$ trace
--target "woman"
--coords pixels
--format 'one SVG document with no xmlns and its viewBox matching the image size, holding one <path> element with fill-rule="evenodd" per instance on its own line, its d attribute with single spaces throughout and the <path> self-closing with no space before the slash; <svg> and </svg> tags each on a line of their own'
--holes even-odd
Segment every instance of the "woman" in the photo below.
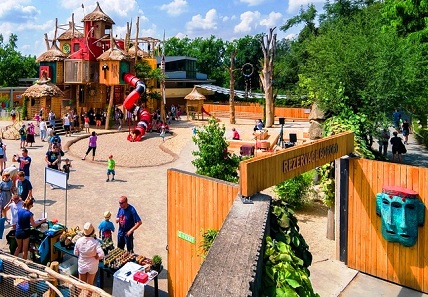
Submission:
<svg viewBox="0 0 428 297">
<path fill-rule="evenodd" d="M 4 172 L 3 171 L 5 167 L 6 157 L 6 145 L 3 143 L 1 137 L 0 140 L 0 172 Z"/>
<path fill-rule="evenodd" d="M 98 270 L 99 260 L 104 258 L 104 253 L 102 249 L 99 241 L 93 237 L 95 231 L 93 225 L 89 222 L 85 223 L 83 230 L 84 237 L 79 238 L 76 242 L 74 250 L 74 254 L 78 257 L 78 267 L 79 279 L 91 285 L 93 284 L 96 274 Z"/>
<path fill-rule="evenodd" d="M 18 219 L 16 227 L 16 231 L 15 235 L 17 243 L 17 247 L 14 254 L 16 256 L 18 256 L 22 249 L 22 255 L 23 259 L 27 259 L 30 239 L 30 235 L 31 235 L 30 231 L 31 227 L 39 227 L 42 223 L 46 222 L 46 218 L 39 220 L 37 223 L 34 221 L 33 214 L 30 210 L 33 206 L 35 199 L 30 197 L 25 200 L 23 204 L 22 209 L 18 210 Z"/>
<path fill-rule="evenodd" d="M 404 137 L 404 144 L 408 144 L 408 136 L 410 132 L 410 128 L 409 123 L 407 119 L 404 119 L 402 126 L 402 133 Z"/>
<path fill-rule="evenodd" d="M 7 204 L 11 201 L 12 195 L 13 183 L 11 178 L 10 177 L 10 173 L 6 172 L 5 171 L 2 175 L 2 180 L 0 183 L 0 197 L 1 215 L 0 217 L 6 217 L 6 212 L 5 208 Z"/>
<path fill-rule="evenodd" d="M 92 150 L 92 161 L 94 161 L 95 154 L 96 150 L 97 142 L 97 136 L 95 131 L 94 130 L 89 138 L 89 143 L 88 148 L 86 152 L 84 158 L 83 156 L 82 160 L 85 160 L 87 155 L 88 155 L 91 150 Z"/>
<path fill-rule="evenodd" d="M 393 156 L 392 157 L 392 161 L 395 161 L 396 158 L 401 164 L 402 160 L 402 154 L 407 152 L 405 151 L 407 151 L 403 143 L 402 144 L 402 140 L 399 136 L 398 138 L 398 132 L 396 131 L 393 132 L 394 137 L 391 138 L 390 142 L 392 145 L 392 152 Z"/>
<path fill-rule="evenodd" d="M 27 129 L 27 135 L 26 140 L 28 146 L 29 143 L 31 148 L 32 146 L 32 145 L 35 141 L 35 128 L 34 124 L 30 123 Z"/>
</svg>

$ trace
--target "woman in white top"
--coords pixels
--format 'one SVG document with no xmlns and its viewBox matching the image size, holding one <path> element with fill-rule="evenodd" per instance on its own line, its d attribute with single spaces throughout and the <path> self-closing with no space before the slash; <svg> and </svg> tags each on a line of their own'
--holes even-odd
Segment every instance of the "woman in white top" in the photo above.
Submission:
<svg viewBox="0 0 428 297">
<path fill-rule="evenodd" d="M 89 222 L 85 223 L 83 230 L 84 237 L 79 238 L 76 242 L 74 250 L 74 254 L 78 257 L 78 267 L 79 279 L 91 285 L 93 285 L 96 274 L 98 270 L 99 260 L 104 258 L 104 253 L 102 249 L 99 241 L 93 237 L 94 233 L 94 229 L 93 225 Z"/>
</svg>

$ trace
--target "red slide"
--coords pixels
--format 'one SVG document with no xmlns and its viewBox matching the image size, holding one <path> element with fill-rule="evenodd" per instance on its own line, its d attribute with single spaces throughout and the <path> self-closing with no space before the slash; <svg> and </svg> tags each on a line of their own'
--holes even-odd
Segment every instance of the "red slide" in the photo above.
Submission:
<svg viewBox="0 0 428 297">
<path fill-rule="evenodd" d="M 126 97 L 126 98 L 123 105 L 127 110 L 129 110 L 134 107 L 134 103 L 137 102 L 140 97 L 140 95 L 144 93 L 146 89 L 146 86 L 143 81 L 138 78 L 130 73 L 127 73 L 123 75 L 123 77 L 124 81 L 131 86 L 136 88 Z"/>
<path fill-rule="evenodd" d="M 204 113 L 210 117 L 213 117 L 216 118 L 213 116 L 209 113 L 202 107 L 201 108 L 201 112 Z M 220 122 L 220 119 L 218 118 L 215 119 L 217 120 L 215 121 Z"/>
</svg>

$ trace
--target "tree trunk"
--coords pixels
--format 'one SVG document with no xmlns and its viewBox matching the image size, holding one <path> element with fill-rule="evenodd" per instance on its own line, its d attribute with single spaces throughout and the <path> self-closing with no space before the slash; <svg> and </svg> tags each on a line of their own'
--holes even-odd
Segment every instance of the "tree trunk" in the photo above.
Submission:
<svg viewBox="0 0 428 297">
<path fill-rule="evenodd" d="M 107 112 L 107 116 L 105 124 L 105 129 L 108 130 L 109 128 L 109 123 L 111 115 L 111 111 L 113 106 L 114 92 L 114 86 L 110 86 L 110 95 L 108 108 Z"/>
<path fill-rule="evenodd" d="M 271 127 L 274 123 L 274 107 L 273 88 L 272 84 L 273 78 L 273 64 L 274 56 L 276 45 L 276 34 L 272 34 L 276 27 L 270 29 L 269 35 L 262 36 L 260 41 L 264 57 L 263 62 L 263 68 L 260 74 L 260 80 L 261 80 L 265 95 L 265 101 L 266 123 L 266 127 Z"/>
<path fill-rule="evenodd" d="M 234 60 L 236 56 L 236 51 L 234 51 L 231 55 L 229 72 L 230 74 L 230 96 L 229 100 L 230 114 L 230 122 L 231 124 L 235 124 L 236 123 L 235 114 L 234 93 L 234 87 L 235 81 L 233 72 L 234 70 Z"/>
</svg>

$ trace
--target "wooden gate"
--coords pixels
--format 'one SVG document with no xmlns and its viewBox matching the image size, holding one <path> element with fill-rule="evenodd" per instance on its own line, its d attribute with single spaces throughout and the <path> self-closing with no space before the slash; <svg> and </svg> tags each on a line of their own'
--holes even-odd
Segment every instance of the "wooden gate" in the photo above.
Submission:
<svg viewBox="0 0 428 297">
<path fill-rule="evenodd" d="M 349 177 L 348 216 L 347 265 L 351 268 L 427 293 L 428 289 L 428 249 L 428 236 L 426 224 L 418 229 L 418 241 L 413 247 L 406 247 L 396 242 L 389 242 L 384 239 L 381 232 L 381 218 L 376 215 L 376 194 L 382 192 L 382 186 L 400 186 L 416 191 L 424 205 L 428 206 L 428 169 L 398 164 L 361 159 L 352 159 L 349 164 Z M 427 217 L 425 207 L 425 222 Z"/>
<path fill-rule="evenodd" d="M 169 296 L 185 296 L 191 285 L 198 271 L 203 260 L 199 246 L 202 241 L 202 232 L 212 228 L 219 231 L 232 205 L 238 194 L 238 185 L 207 177 L 189 173 L 174 169 L 167 170 L 168 186 L 168 203 L 167 208 L 168 222 L 168 290 Z"/>
</svg>

